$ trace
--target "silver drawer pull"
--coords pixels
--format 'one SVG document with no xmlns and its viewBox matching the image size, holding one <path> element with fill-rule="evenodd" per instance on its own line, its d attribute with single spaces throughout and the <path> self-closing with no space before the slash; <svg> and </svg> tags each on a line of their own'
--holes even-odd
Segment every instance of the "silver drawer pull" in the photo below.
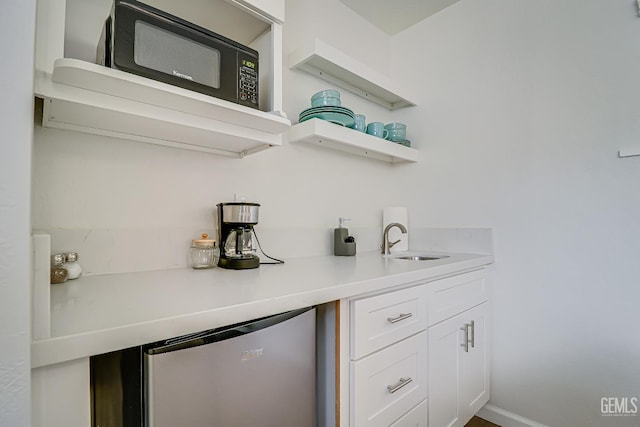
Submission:
<svg viewBox="0 0 640 427">
<path fill-rule="evenodd" d="M 406 314 L 400 313 L 398 317 L 393 318 L 391 317 L 387 318 L 387 321 L 390 323 L 396 323 L 398 322 L 406 319 L 412 317 L 412 313 L 404 313 Z"/>
<path fill-rule="evenodd" d="M 403 387 L 412 382 L 412 378 L 408 377 L 410 378 L 400 378 L 398 383 L 395 385 L 388 385 L 387 387 L 387 391 L 388 389 L 389 393 L 394 393 Z"/>
</svg>

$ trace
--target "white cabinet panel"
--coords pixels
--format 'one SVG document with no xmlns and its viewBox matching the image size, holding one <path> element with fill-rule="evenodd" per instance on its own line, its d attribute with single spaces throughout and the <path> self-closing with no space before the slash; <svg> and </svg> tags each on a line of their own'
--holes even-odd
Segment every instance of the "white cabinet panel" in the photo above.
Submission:
<svg viewBox="0 0 640 427">
<path fill-rule="evenodd" d="M 464 274 L 440 280 L 429 285 L 428 301 L 429 325 L 430 326 L 483 302 L 488 300 L 488 286 L 484 269 Z"/>
<path fill-rule="evenodd" d="M 427 292 L 426 285 L 422 285 L 381 295 L 353 301 L 351 303 L 351 359 L 357 359 L 370 353 L 414 334 L 426 328 L 427 321 L 426 312 L 426 302 Z"/>
<path fill-rule="evenodd" d="M 429 362 L 428 366 L 429 376 L 429 421 L 431 426 L 447 427 L 462 426 L 460 408 L 458 403 L 461 399 L 458 385 L 459 381 L 460 347 L 462 340 L 461 324 L 459 319 L 455 318 L 429 328 Z"/>
<path fill-rule="evenodd" d="M 426 362 L 428 341 L 426 331 L 414 336 L 365 358 L 351 363 L 351 395 L 352 409 L 350 426 L 388 426 L 408 412 L 427 397 L 427 366 Z"/>
<path fill-rule="evenodd" d="M 428 402 L 425 400 L 411 411 L 396 422 L 389 427 L 428 427 Z"/>
<path fill-rule="evenodd" d="M 90 376 L 90 367 L 89 358 L 83 358 L 72 361 L 31 370 L 32 416 L 32 427 L 89 427 L 91 423 Z"/>
</svg>

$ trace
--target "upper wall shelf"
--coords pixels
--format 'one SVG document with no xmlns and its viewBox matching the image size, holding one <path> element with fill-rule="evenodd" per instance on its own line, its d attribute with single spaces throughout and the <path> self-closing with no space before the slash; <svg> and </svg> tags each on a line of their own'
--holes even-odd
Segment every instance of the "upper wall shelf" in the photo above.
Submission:
<svg viewBox="0 0 640 427">
<path fill-rule="evenodd" d="M 168 8 L 179 16 L 183 14 L 204 27 L 217 32 L 233 29 L 232 34 L 260 53 L 260 110 L 254 109 L 122 71 L 94 64 L 96 46 L 109 9 L 110 0 L 91 1 L 83 0 L 38 0 L 36 13 L 35 95 L 43 100 L 43 126 L 52 127 L 240 158 L 263 149 L 282 144 L 283 135 L 292 125 L 282 110 L 282 25 L 284 17 L 284 0 L 211 0 L 181 3 L 170 0 L 149 0 L 159 9 Z"/>
<path fill-rule="evenodd" d="M 288 132 L 290 142 L 300 142 L 315 143 L 333 149 L 343 151 L 392 163 L 409 162 L 418 162 L 418 150 L 389 141 L 344 127 L 319 119 L 311 119 L 295 125 Z"/>
<path fill-rule="evenodd" d="M 396 82 L 363 64 L 337 49 L 316 38 L 312 45 L 300 49 L 289 55 L 289 68 L 302 70 L 323 79 L 391 110 L 417 105 L 405 94 L 409 93 L 409 89 L 402 87 Z"/>
<path fill-rule="evenodd" d="M 38 73 L 36 81 L 36 95 L 44 98 L 43 113 L 43 126 L 72 130 L 133 140 L 241 158 L 247 155 L 269 147 L 282 145 L 282 133 L 289 129 L 290 121 L 280 116 L 242 106 L 229 102 L 132 74 L 75 59 L 63 58 L 55 61 L 53 75 Z"/>
</svg>

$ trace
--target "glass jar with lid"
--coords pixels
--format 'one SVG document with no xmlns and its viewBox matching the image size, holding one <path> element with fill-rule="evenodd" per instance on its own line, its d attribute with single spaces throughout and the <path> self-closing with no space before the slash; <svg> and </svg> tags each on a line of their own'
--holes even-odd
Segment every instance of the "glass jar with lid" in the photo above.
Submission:
<svg viewBox="0 0 640 427">
<path fill-rule="evenodd" d="M 68 270 L 64 267 L 65 255 L 63 254 L 55 254 L 51 256 L 50 277 L 50 284 L 58 284 L 66 282 L 68 278 Z"/>
<path fill-rule="evenodd" d="M 217 265 L 219 257 L 219 248 L 215 240 L 208 239 L 208 234 L 203 233 L 200 239 L 193 239 L 189 254 L 189 263 L 192 268 L 197 269 L 203 269 L 212 268 Z"/>
</svg>

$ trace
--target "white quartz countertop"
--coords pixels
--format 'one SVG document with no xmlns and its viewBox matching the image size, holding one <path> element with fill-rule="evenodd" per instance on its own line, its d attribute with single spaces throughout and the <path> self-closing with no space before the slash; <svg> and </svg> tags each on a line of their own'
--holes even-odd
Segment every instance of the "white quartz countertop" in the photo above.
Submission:
<svg viewBox="0 0 640 427">
<path fill-rule="evenodd" d="M 291 259 L 280 265 L 264 265 L 252 270 L 228 270 L 217 268 L 206 270 L 181 269 L 83 277 L 51 287 L 51 337 L 32 342 L 32 367 L 38 367 L 117 350 L 185 334 L 227 325 L 285 311 L 434 279 L 493 263 L 492 255 L 440 253 L 449 257 L 431 261 L 412 261 L 393 259 L 374 252 L 365 252 L 352 257 L 323 256 Z"/>
</svg>

